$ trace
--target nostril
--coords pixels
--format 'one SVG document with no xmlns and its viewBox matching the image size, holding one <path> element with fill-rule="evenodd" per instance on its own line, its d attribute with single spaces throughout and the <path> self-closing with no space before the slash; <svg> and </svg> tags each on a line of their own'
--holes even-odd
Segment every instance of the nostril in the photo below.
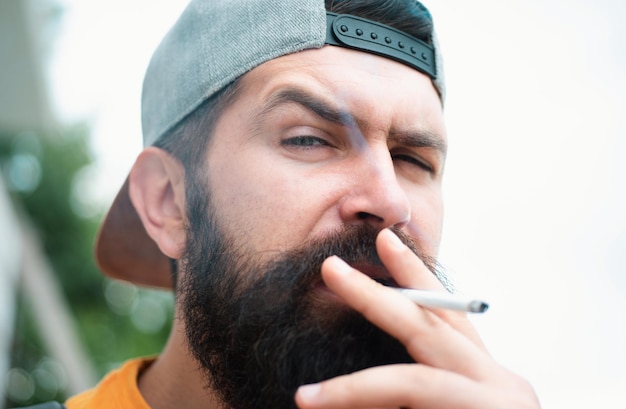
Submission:
<svg viewBox="0 0 626 409">
<path fill-rule="evenodd" d="M 384 219 L 378 216 L 365 212 L 358 212 L 356 217 L 360 220 L 369 220 L 377 222 L 382 222 L 385 220 Z"/>
</svg>

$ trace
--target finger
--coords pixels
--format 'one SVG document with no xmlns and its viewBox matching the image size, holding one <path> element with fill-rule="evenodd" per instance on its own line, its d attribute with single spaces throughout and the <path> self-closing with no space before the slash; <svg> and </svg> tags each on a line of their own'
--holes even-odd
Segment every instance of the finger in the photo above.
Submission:
<svg viewBox="0 0 626 409">
<path fill-rule="evenodd" d="M 415 253 L 401 241 L 399 237 L 389 229 L 384 229 L 379 232 L 376 241 L 377 251 L 382 262 L 392 275 L 396 282 L 402 287 L 444 291 L 445 288 L 435 275 Z"/>
<path fill-rule="evenodd" d="M 401 287 L 431 290 L 436 291 L 447 291 L 442 284 L 417 255 L 408 247 L 389 229 L 383 229 L 379 234 L 376 241 L 377 250 L 382 262 L 394 279 Z M 468 319 L 466 314 L 461 312 L 443 309 L 433 309 L 432 311 L 447 322 L 453 327 L 468 337 L 477 345 L 484 349 L 484 345 L 478 334 Z"/>
<path fill-rule="evenodd" d="M 485 394 L 481 385 L 459 375 L 423 365 L 415 364 L 403 364 L 374 367 L 348 375 L 337 377 L 319 384 L 307 385 L 298 389 L 295 397 L 298 407 L 304 409 L 331 409 L 386 407 L 427 408 L 431 409 L 446 408 L 470 408 L 469 402 L 481 402 L 479 407 L 483 409 L 491 407 L 485 404 L 489 399 Z"/>
<path fill-rule="evenodd" d="M 346 303 L 366 317 L 369 321 L 400 341 L 404 345 L 411 356 L 418 362 L 461 373 L 476 379 L 482 379 L 487 376 L 492 365 L 491 360 L 486 358 L 486 354 L 462 334 L 431 312 L 416 305 L 407 298 L 396 293 L 393 289 L 383 286 L 351 267 L 341 259 L 334 256 L 325 260 L 322 266 L 322 276 L 328 288 L 341 297 Z"/>
</svg>

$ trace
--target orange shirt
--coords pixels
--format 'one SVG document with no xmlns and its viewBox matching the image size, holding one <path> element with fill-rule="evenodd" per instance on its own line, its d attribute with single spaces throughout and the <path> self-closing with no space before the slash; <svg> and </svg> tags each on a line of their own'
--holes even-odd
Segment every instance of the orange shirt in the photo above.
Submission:
<svg viewBox="0 0 626 409">
<path fill-rule="evenodd" d="M 121 367 L 108 374 L 96 387 L 92 389 L 70 398 L 65 404 L 67 409 L 151 409 L 143 398 L 138 388 L 137 381 L 139 373 L 147 366 L 152 363 L 154 359 L 139 358 L 128 361 Z"/>
</svg>

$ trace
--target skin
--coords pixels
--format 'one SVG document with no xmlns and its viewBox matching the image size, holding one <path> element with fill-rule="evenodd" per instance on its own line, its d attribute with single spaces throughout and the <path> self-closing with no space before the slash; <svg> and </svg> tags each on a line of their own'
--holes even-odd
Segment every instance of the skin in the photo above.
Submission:
<svg viewBox="0 0 626 409">
<path fill-rule="evenodd" d="M 429 79 L 405 66 L 382 58 L 334 47 L 326 47 L 321 50 L 308 51 L 273 60 L 252 71 L 243 81 L 244 92 L 218 122 L 214 140 L 209 148 L 208 161 L 214 202 L 225 225 L 233 227 L 232 231 L 245 231 L 245 245 L 257 252 L 282 251 L 308 239 L 321 236 L 343 224 L 367 222 L 381 228 L 395 225 L 403 228 L 419 240 L 429 254 L 435 254 L 440 240 L 442 217 L 441 183 L 444 155 L 432 149 L 413 149 L 388 141 L 389 132 L 429 131 L 445 145 L 445 132 L 440 101 Z M 355 123 L 344 126 L 325 120 L 300 104 L 287 102 L 268 109 L 269 102 L 281 91 L 294 88 L 313 96 L 335 110 L 348 112 Z M 405 161 L 392 159 L 390 151 L 395 155 L 413 155 L 437 169 L 431 174 Z M 288 139 L 309 135 L 320 140 L 302 141 Z M 413 94 L 405 93 L 406 88 L 416 90 Z"/>
<path fill-rule="evenodd" d="M 441 188 L 445 159 L 446 136 L 440 99 L 428 77 L 395 61 L 360 52 L 329 46 L 281 57 L 257 67 L 243 77 L 241 94 L 219 119 L 207 153 L 208 168 L 206 184 L 210 179 L 212 199 L 221 222 L 246 250 L 267 257 L 348 224 L 368 223 L 380 229 L 376 247 L 388 272 L 401 286 L 444 291 L 441 285 L 417 257 L 386 228 L 396 226 L 414 238 L 428 256 L 436 256 L 441 235 L 443 212 Z M 527 382 L 498 365 L 487 353 L 464 313 L 429 310 L 416 305 L 333 256 L 324 262 L 322 272 L 330 303 L 338 298 L 400 341 L 420 364 L 377 367 L 300 388 L 294 398 L 300 408 L 538 408 L 536 397 Z M 148 148 L 141 154 L 131 172 L 130 196 L 147 230 L 164 254 L 178 259 L 185 241 L 184 171 L 180 163 L 158 148 Z M 155 363 L 140 376 L 139 387 L 148 404 L 154 408 L 211 408 L 219 405 L 187 350 L 183 322 L 177 318 L 168 345 Z"/>
</svg>

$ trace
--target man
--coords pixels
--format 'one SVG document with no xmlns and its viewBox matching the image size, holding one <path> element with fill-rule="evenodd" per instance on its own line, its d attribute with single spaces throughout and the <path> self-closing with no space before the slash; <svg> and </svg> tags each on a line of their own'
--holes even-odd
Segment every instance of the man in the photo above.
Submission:
<svg viewBox="0 0 626 409">
<path fill-rule="evenodd" d="M 529 384 L 492 361 L 463 313 L 419 307 L 389 286 L 445 291 L 446 281 L 436 262 L 443 217 L 441 190 L 447 144 L 442 112 L 445 91 L 438 48 L 429 11 L 414 0 L 381 1 L 377 0 L 193 0 L 156 52 L 145 77 L 142 109 L 145 146 L 103 224 L 95 251 L 101 267 L 108 275 L 141 284 L 175 288 L 176 314 L 170 340 L 159 358 L 132 360 L 105 378 L 96 389 L 70 399 L 67 408 L 288 408 L 535 408 L 539 406 Z"/>
</svg>

